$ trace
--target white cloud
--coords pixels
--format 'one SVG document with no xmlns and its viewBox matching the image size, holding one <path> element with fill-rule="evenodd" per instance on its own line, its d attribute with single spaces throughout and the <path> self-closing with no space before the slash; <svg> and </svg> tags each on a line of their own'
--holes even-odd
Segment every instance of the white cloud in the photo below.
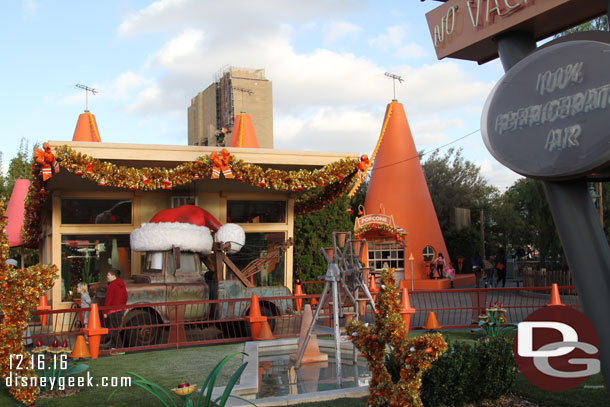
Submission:
<svg viewBox="0 0 610 407">
<path fill-rule="evenodd" d="M 280 0 L 254 1 L 245 1 L 236 6 L 235 2 L 220 1 L 208 2 L 197 0 L 160 0 L 153 3 L 144 9 L 130 14 L 119 27 L 119 36 L 132 36 L 151 32 L 181 30 L 186 26 L 197 25 L 205 25 L 215 29 L 211 31 L 225 34 L 229 31 L 234 33 L 243 38 L 244 34 L 243 28 L 247 28 L 247 35 L 263 30 L 271 23 L 279 21 L 299 23 L 308 21 L 314 18 L 328 19 L 356 12 L 366 6 L 366 0 L 337 0 L 330 2 L 322 1 Z"/>
<path fill-rule="evenodd" d="M 325 44 L 331 44 L 336 42 L 347 37 L 355 36 L 363 30 L 360 26 L 344 21 L 337 21 L 331 23 L 326 30 L 326 34 L 324 40 Z"/>
<path fill-rule="evenodd" d="M 32 0 L 25 0 L 22 2 L 23 6 L 23 18 L 25 19 L 29 19 L 35 16 L 37 13 L 40 6 L 40 3 L 36 1 Z"/>
<path fill-rule="evenodd" d="M 398 25 L 396 26 L 392 26 L 387 28 L 385 33 L 379 35 L 369 40 L 369 44 L 373 47 L 383 49 L 381 50 L 398 49 L 401 45 L 404 37 L 406 33 L 406 26 Z"/>
<path fill-rule="evenodd" d="M 415 143 L 418 150 L 431 146 L 435 148 L 450 141 L 446 131 L 457 128 L 462 128 L 463 124 L 462 120 L 456 118 L 446 119 L 440 117 L 436 115 L 431 115 L 415 122 L 411 127 L 412 132 Z"/>
<path fill-rule="evenodd" d="M 488 155 L 488 157 L 475 163 L 480 167 L 481 174 L 502 192 L 512 185 L 519 179 L 524 177 L 505 167 Z"/>
<path fill-rule="evenodd" d="M 411 43 L 402 46 L 397 49 L 396 54 L 397 57 L 406 59 L 411 58 L 421 58 L 427 56 L 428 52 L 421 46 L 415 43 Z"/>
</svg>

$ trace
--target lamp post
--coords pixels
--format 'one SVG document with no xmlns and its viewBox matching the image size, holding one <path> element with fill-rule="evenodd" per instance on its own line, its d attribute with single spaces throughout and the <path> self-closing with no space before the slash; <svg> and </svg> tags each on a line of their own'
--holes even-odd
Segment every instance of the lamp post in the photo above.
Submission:
<svg viewBox="0 0 610 407">
<path fill-rule="evenodd" d="M 412 292 L 414 289 L 414 277 L 413 273 L 414 267 L 414 260 L 415 260 L 411 251 L 409 258 L 409 259 L 411 266 L 411 276 L 412 288 Z"/>
</svg>

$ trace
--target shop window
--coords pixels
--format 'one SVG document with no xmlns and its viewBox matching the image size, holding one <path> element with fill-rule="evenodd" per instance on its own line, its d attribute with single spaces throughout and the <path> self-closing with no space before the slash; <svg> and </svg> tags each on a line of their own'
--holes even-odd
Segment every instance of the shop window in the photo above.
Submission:
<svg viewBox="0 0 610 407">
<path fill-rule="evenodd" d="M 61 220 L 62 224 L 132 224 L 132 200 L 79 199 L 62 199 L 61 206 Z"/>
<path fill-rule="evenodd" d="M 422 255 L 423 253 L 424 261 L 427 262 L 431 262 L 435 257 L 435 251 L 433 247 L 431 246 L 426 246 L 423 250 Z"/>
<path fill-rule="evenodd" d="M 249 263 L 258 258 L 263 257 L 272 252 L 275 246 L 280 244 L 285 241 L 286 237 L 284 232 L 273 232 L 269 233 L 246 233 L 246 242 L 244 247 L 237 253 L 229 255 L 230 260 L 241 270 L 244 270 Z M 280 256 L 271 256 L 263 267 L 261 271 L 253 276 L 254 284 L 258 286 L 269 286 L 284 285 L 285 255 L 281 254 Z M 227 270 L 227 278 L 235 278 L 230 270 Z"/>
<path fill-rule="evenodd" d="M 129 235 L 113 235 L 102 234 L 98 235 L 61 235 L 61 250 L 62 260 L 61 273 L 62 301 L 71 301 L 76 293 L 76 287 L 79 282 L 91 283 L 106 280 L 106 274 L 109 269 L 114 268 L 120 270 L 122 278 L 130 277 L 130 242 Z"/>
<path fill-rule="evenodd" d="M 389 240 L 387 241 L 375 241 L 367 242 L 368 252 L 369 266 L 375 270 L 381 270 L 386 265 L 397 270 L 404 270 L 404 247 L 393 240 Z"/>
<path fill-rule="evenodd" d="M 235 223 L 286 223 L 286 201 L 257 201 L 229 200 L 227 203 L 227 221 Z"/>
</svg>

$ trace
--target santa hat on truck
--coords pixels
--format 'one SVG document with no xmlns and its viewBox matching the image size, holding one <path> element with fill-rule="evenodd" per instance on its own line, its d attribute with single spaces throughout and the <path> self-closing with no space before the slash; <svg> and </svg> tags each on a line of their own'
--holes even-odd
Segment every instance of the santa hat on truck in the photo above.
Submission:
<svg viewBox="0 0 610 407">
<path fill-rule="evenodd" d="M 132 231 L 130 237 L 131 249 L 135 251 L 163 251 L 178 247 L 182 250 L 208 254 L 212 251 L 213 239 L 210 231 L 215 232 L 216 242 L 231 243 L 230 253 L 237 253 L 245 245 L 245 232 L 239 225 L 230 223 L 223 225 L 210 213 L 195 205 L 185 205 L 177 208 L 160 210 L 148 223 L 143 223 L 141 227 Z"/>
</svg>

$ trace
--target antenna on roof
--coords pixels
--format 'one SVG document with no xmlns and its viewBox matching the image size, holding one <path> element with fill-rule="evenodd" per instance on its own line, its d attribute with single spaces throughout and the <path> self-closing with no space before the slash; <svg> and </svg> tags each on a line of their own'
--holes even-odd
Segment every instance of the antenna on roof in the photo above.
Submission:
<svg viewBox="0 0 610 407">
<path fill-rule="evenodd" d="M 88 112 L 88 93 L 91 92 L 93 96 L 94 95 L 99 92 L 97 90 L 91 87 L 85 85 L 79 84 L 74 85 L 78 88 L 85 90 L 86 96 L 86 107 L 85 111 Z"/>
<path fill-rule="evenodd" d="M 241 92 L 242 106 L 242 110 L 244 107 L 244 101 L 243 97 L 244 93 L 249 93 L 247 94 L 252 95 L 254 92 L 252 90 L 238 87 L 233 87 L 233 90 Z M 240 111 L 240 113 L 245 113 L 245 111 Z"/>
<path fill-rule="evenodd" d="M 393 101 L 397 101 L 396 96 L 395 89 L 395 85 L 397 79 L 400 82 L 398 83 L 403 82 L 403 78 L 401 76 L 397 75 L 387 72 L 385 72 L 384 75 L 393 79 L 393 92 L 394 96 Z"/>
</svg>

